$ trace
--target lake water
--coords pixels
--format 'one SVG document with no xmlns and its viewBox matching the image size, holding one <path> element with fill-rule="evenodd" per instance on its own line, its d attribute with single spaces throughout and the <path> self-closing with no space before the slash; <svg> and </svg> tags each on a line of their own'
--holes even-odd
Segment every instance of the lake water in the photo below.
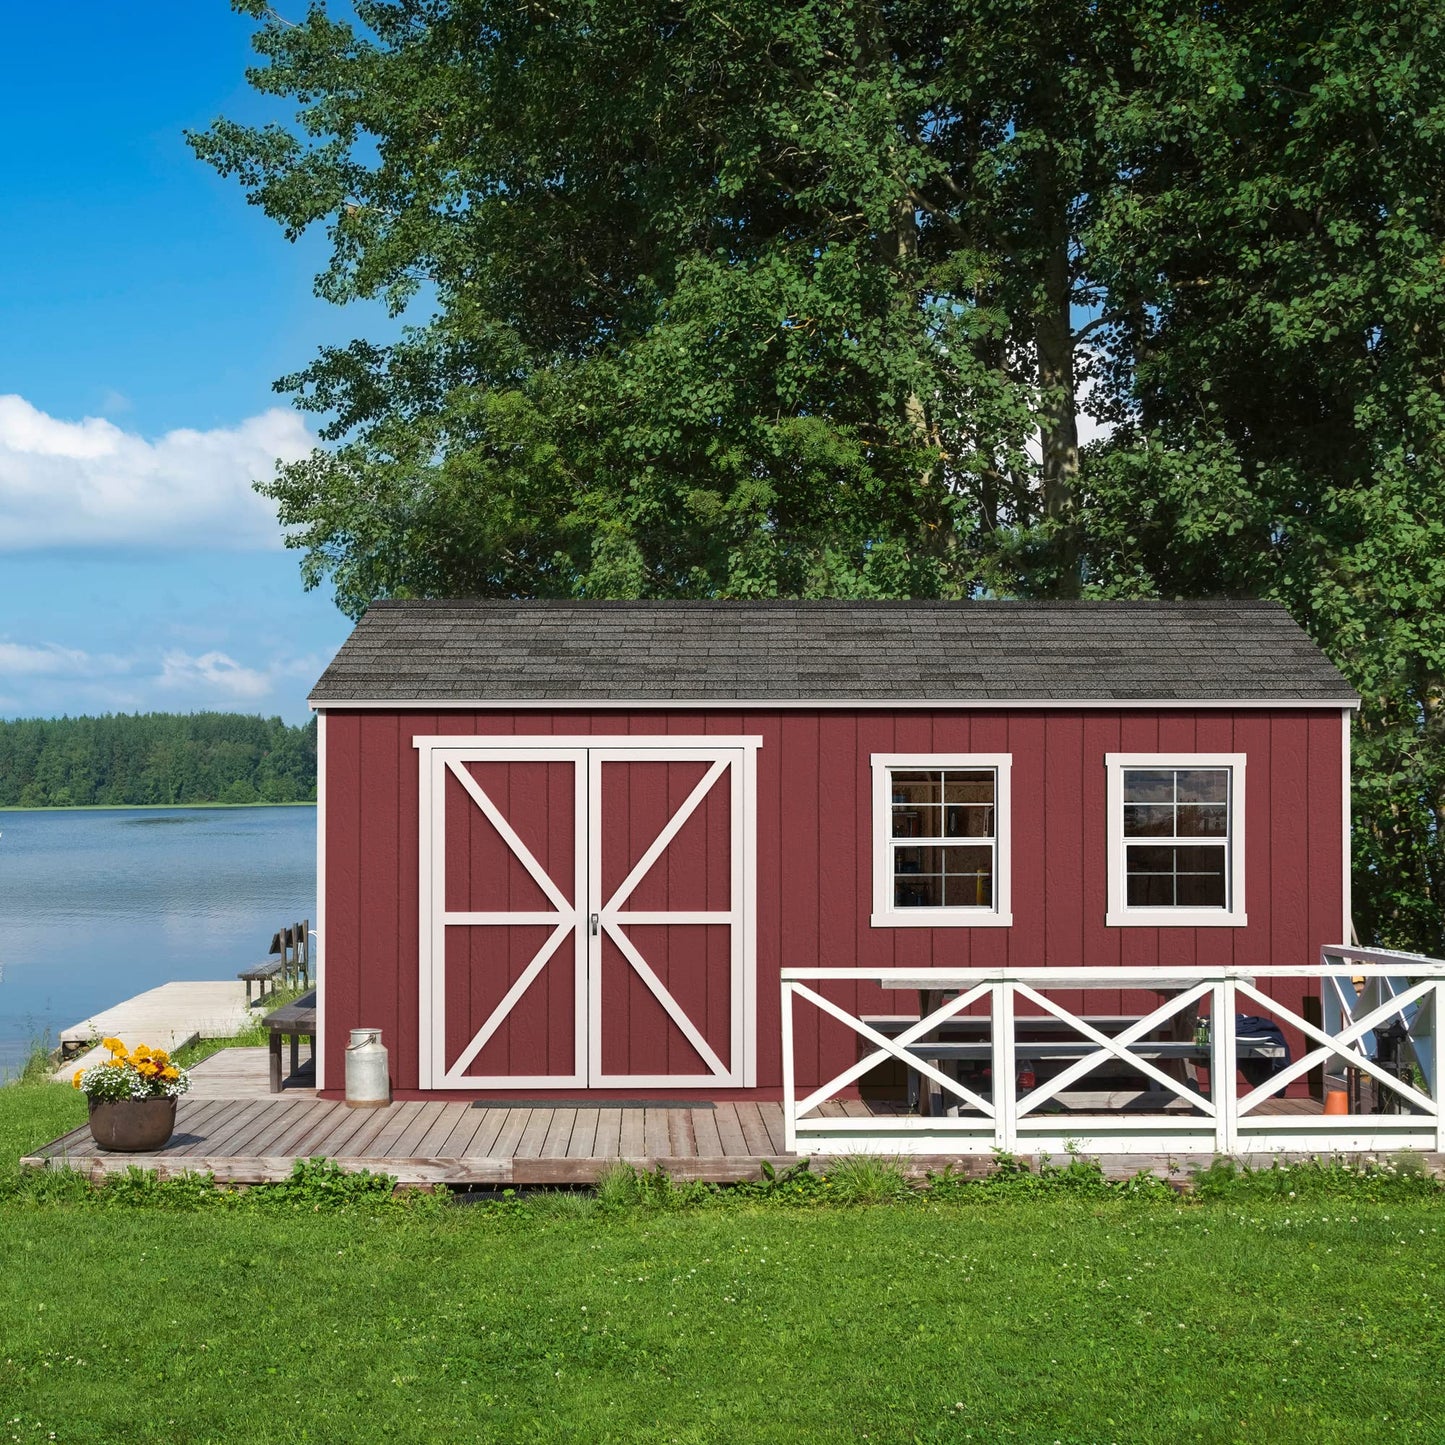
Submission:
<svg viewBox="0 0 1445 1445">
<path fill-rule="evenodd" d="M 0 812 L 0 1077 L 16 1069 L 36 1037 L 54 1042 L 59 1030 L 137 993 L 172 980 L 227 978 L 264 957 L 274 931 L 283 924 L 316 917 L 314 807 L 226 808 Z"/>
</svg>

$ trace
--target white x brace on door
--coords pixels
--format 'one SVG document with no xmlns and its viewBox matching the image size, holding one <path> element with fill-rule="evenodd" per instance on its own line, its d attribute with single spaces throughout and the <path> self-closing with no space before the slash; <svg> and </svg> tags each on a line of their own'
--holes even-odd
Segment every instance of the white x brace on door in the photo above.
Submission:
<svg viewBox="0 0 1445 1445">
<path fill-rule="evenodd" d="M 755 758 L 760 739 L 737 737 L 415 737 L 420 763 L 420 1083 L 424 1089 L 749 1086 L 755 1084 Z"/>
</svg>

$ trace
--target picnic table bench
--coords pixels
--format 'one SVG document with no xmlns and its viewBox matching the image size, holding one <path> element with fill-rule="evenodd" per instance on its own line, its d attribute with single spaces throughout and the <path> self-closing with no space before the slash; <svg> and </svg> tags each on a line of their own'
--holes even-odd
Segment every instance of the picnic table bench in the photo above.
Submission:
<svg viewBox="0 0 1445 1445">
<path fill-rule="evenodd" d="M 278 981 L 283 969 L 283 959 L 277 958 L 264 960 L 250 968 L 240 971 L 236 977 L 246 983 L 246 995 L 247 1007 L 251 1006 L 253 985 L 262 984 L 260 997 L 263 1001 L 267 992 L 265 985 L 270 984 L 269 992 L 274 993 L 279 985 Z"/>
<path fill-rule="evenodd" d="M 1046 1015 L 1015 1017 L 1016 1036 L 1013 1045 L 1014 1059 L 1029 1063 L 1069 1063 L 1097 1053 L 1101 1047 L 1066 1020 Z M 956 1014 L 930 1029 L 930 1037 L 906 1044 L 904 1052 L 935 1065 L 989 1062 L 993 1055 L 990 1018 Z M 1212 1048 L 1190 1037 L 1183 1038 L 1152 1036 L 1128 1044 L 1129 1054 L 1151 1062 L 1175 1061 L 1177 1066 L 1193 1067 L 1212 1062 Z M 1289 1060 L 1288 1050 L 1272 1036 L 1238 1033 L 1235 1053 L 1241 1062 L 1265 1061 L 1277 1065 Z M 914 1074 L 908 1078 L 909 1105 L 928 1115 L 945 1107 L 942 1100 Z M 921 1015 L 872 1015 L 862 1020 L 879 1033 L 893 1038 L 919 1022 Z M 1087 1015 L 1081 1020 L 1111 1038 L 1138 1020 L 1134 1015 Z M 1177 1030 L 1180 1020 L 1170 1021 Z"/>
<path fill-rule="evenodd" d="M 270 1092 L 281 1093 L 283 1084 L 282 1067 L 282 1039 L 290 1038 L 290 1076 L 296 1075 L 299 1070 L 299 1041 L 303 1036 L 310 1040 L 313 1067 L 316 1051 L 317 1007 L 317 990 L 313 989 L 290 1003 L 282 1006 L 266 1015 L 264 1021 L 269 1033 Z"/>
<path fill-rule="evenodd" d="M 280 985 L 309 987 L 311 982 L 310 959 L 310 931 L 309 919 L 278 929 L 273 936 L 266 959 L 238 973 L 237 977 L 246 984 L 247 1006 L 251 1006 L 253 985 L 261 985 L 260 1000 L 264 1000 L 268 991 L 274 993 Z"/>
</svg>

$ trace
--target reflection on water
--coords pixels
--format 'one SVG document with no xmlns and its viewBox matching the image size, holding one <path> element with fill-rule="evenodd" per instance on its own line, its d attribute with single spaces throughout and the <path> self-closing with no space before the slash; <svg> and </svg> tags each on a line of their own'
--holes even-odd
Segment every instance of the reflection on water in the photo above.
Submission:
<svg viewBox="0 0 1445 1445">
<path fill-rule="evenodd" d="M 126 811 L 0 812 L 0 1075 L 17 1068 L 33 1038 L 48 1035 L 124 998 L 173 979 L 227 978 L 263 956 L 273 931 L 283 923 L 315 915 L 315 809 L 308 807 Z"/>
</svg>

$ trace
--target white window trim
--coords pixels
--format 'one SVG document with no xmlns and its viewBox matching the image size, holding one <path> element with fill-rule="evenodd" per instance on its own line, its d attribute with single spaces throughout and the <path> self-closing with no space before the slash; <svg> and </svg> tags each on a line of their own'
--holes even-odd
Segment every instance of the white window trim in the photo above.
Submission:
<svg viewBox="0 0 1445 1445">
<path fill-rule="evenodd" d="M 871 755 L 873 778 L 873 908 L 870 925 L 877 928 L 1008 927 L 1012 925 L 1010 884 L 1011 880 L 1011 754 L 910 753 Z M 893 904 L 890 771 L 899 768 L 936 769 L 993 769 L 996 775 L 995 820 L 996 871 L 993 908 L 896 908 Z"/>
<path fill-rule="evenodd" d="M 1248 921 L 1245 905 L 1245 844 L 1246 754 L 1161 752 L 1157 753 L 1106 753 L 1106 776 L 1108 901 L 1105 925 L 1112 927 L 1245 927 Z M 1229 823 L 1229 905 L 1226 909 L 1131 907 L 1126 905 L 1125 846 L 1123 831 L 1123 772 L 1135 768 L 1230 768 Z"/>
</svg>

